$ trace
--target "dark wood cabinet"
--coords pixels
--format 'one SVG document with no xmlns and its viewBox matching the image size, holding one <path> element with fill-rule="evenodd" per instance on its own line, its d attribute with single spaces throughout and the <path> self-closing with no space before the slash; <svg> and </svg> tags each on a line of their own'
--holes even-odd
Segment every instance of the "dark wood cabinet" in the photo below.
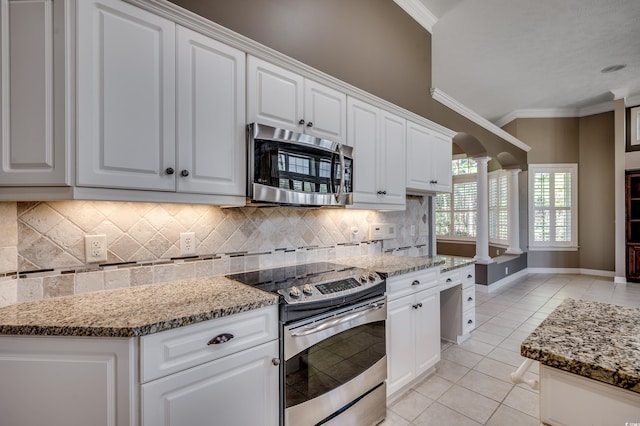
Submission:
<svg viewBox="0 0 640 426">
<path fill-rule="evenodd" d="M 626 211 L 625 215 L 626 225 L 626 256 L 627 260 L 626 271 L 626 280 L 634 282 L 640 282 L 640 170 L 626 171 Z"/>
</svg>

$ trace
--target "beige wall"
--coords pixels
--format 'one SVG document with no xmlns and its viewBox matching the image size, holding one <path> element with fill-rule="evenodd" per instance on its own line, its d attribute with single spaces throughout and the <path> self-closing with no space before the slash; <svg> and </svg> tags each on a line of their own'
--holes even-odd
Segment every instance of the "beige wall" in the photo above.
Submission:
<svg viewBox="0 0 640 426">
<path fill-rule="evenodd" d="M 528 164 L 578 163 L 578 238 L 579 250 L 574 252 L 560 251 L 529 251 L 528 266 L 536 268 L 577 268 L 589 270 L 608 271 L 615 271 L 614 246 L 614 135 L 613 112 L 577 118 L 516 119 L 503 128 L 533 148 L 528 154 Z M 521 212 L 521 223 L 527 224 L 526 212 Z M 525 231 L 523 246 L 527 245 L 528 232 Z"/>
<path fill-rule="evenodd" d="M 492 133 L 454 112 L 431 98 L 431 34 L 416 22 L 391 0 L 243 0 L 225 1 L 171 0 L 172 2 L 350 84 L 458 132 L 464 132 L 474 136 L 483 143 L 492 158 L 501 152 L 510 152 L 520 164 L 526 164 L 526 152 L 506 142 Z"/>
</svg>

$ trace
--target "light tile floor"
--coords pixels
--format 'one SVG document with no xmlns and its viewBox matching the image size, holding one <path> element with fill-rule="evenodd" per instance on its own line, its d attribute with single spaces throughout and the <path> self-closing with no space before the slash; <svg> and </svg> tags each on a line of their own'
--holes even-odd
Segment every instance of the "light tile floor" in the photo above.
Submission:
<svg viewBox="0 0 640 426">
<path fill-rule="evenodd" d="M 510 373 L 514 372 L 524 359 L 519 354 L 521 341 L 527 337 L 547 315 L 567 297 L 605 302 L 621 305 L 640 307 L 640 284 L 614 284 L 611 278 L 577 275 L 555 274 L 530 274 L 490 293 L 476 292 L 476 328 L 468 340 L 458 345 L 443 342 L 441 360 L 436 366 L 436 372 L 412 388 L 390 405 L 383 426 L 453 425 L 460 426 L 468 425 L 513 426 L 539 425 L 539 394 L 525 384 L 515 385 L 510 381 Z M 538 378 L 538 364 L 534 363 L 525 377 Z"/>
</svg>

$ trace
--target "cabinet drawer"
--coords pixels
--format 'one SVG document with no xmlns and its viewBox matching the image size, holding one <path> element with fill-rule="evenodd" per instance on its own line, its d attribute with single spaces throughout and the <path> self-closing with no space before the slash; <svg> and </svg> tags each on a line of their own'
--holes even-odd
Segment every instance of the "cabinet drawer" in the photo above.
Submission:
<svg viewBox="0 0 640 426">
<path fill-rule="evenodd" d="M 475 285 L 475 265 L 472 265 L 468 267 L 463 268 L 465 269 L 460 270 L 461 279 L 463 284 L 463 287 L 466 288 L 471 287 Z"/>
<path fill-rule="evenodd" d="M 460 270 L 456 269 L 454 270 L 440 273 L 439 282 L 442 289 L 446 289 L 461 283 Z"/>
<path fill-rule="evenodd" d="M 475 327 L 475 308 L 471 309 L 463 312 L 462 331 L 464 332 L 461 334 L 467 334 L 472 331 Z"/>
<path fill-rule="evenodd" d="M 412 272 L 398 276 L 387 278 L 387 292 L 390 300 L 419 291 L 438 286 L 438 269 L 428 269 L 419 271 Z"/>
<path fill-rule="evenodd" d="M 249 348 L 278 338 L 278 306 L 270 306 L 264 308 L 220 318 L 141 337 L 140 342 L 141 372 L 141 382 L 143 383 Z M 208 343 L 214 338 L 225 334 L 234 336 L 222 343 Z"/>
<path fill-rule="evenodd" d="M 473 287 L 469 287 L 471 288 L 467 288 L 463 289 L 462 294 L 462 311 L 466 311 L 470 309 L 475 308 L 475 288 Z"/>
</svg>

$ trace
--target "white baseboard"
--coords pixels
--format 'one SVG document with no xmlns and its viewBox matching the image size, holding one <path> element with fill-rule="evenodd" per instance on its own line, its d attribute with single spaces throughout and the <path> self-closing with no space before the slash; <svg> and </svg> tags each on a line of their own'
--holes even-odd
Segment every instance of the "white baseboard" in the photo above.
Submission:
<svg viewBox="0 0 640 426">
<path fill-rule="evenodd" d="M 535 268 L 529 267 L 527 269 L 529 273 L 533 274 L 537 273 L 542 274 L 571 274 L 588 275 L 595 276 L 608 277 L 615 278 L 615 271 L 606 271 L 590 269 L 582 268 Z"/>
<path fill-rule="evenodd" d="M 606 271 L 581 268 L 526 268 L 512 275 L 508 276 L 489 285 L 477 284 L 475 285 L 476 291 L 484 293 L 489 293 L 505 286 L 520 278 L 530 274 L 573 274 L 606 277 L 614 278 L 614 283 L 626 283 L 626 277 L 616 277 L 614 271 Z"/>
<path fill-rule="evenodd" d="M 488 285 L 478 284 L 475 285 L 476 291 L 479 291 L 483 293 L 489 293 L 507 285 L 511 283 L 516 280 L 528 275 L 528 271 L 526 268 L 506 277 L 491 284 Z"/>
</svg>

